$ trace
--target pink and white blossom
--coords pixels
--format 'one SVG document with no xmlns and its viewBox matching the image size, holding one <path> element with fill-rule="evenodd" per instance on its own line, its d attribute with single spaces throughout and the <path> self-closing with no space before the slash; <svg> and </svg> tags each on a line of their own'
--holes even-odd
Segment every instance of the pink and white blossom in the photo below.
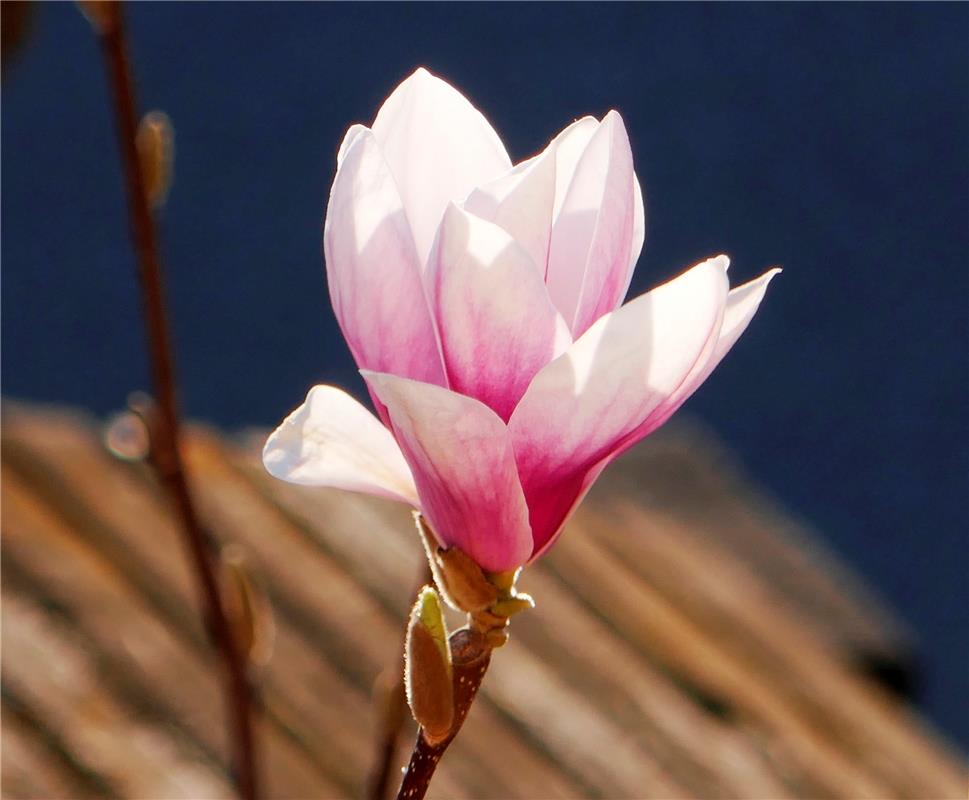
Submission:
<svg viewBox="0 0 969 800">
<path fill-rule="evenodd" d="M 506 570 L 534 560 L 552 544 L 595 479 L 616 456 L 661 426 L 710 374 L 750 322 L 775 271 L 730 291 L 726 255 L 708 259 L 665 284 L 622 305 L 645 236 L 644 206 L 624 123 L 614 110 L 600 120 L 587 116 L 569 125 L 537 156 L 513 166 L 496 132 L 464 96 L 421 68 L 402 83 L 383 104 L 372 126 L 352 125 L 340 148 L 324 226 L 324 250 L 330 295 L 337 320 L 370 391 L 378 417 L 337 387 L 318 385 L 268 439 L 263 458 L 270 473 L 287 481 L 367 492 L 418 507 L 443 545 L 460 547 L 488 570 Z"/>
</svg>

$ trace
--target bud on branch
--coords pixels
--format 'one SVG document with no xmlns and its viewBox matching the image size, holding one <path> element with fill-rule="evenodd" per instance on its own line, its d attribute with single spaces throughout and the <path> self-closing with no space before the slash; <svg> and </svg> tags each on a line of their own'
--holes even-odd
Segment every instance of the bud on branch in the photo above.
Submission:
<svg viewBox="0 0 969 800">
<path fill-rule="evenodd" d="M 410 616 L 405 647 L 405 684 L 408 703 L 415 719 L 424 731 L 424 735 L 430 744 L 439 743 L 447 737 L 452 727 L 454 715 L 452 662 L 446 627 L 437 593 L 431 586 L 425 586 L 419 594 Z"/>
</svg>

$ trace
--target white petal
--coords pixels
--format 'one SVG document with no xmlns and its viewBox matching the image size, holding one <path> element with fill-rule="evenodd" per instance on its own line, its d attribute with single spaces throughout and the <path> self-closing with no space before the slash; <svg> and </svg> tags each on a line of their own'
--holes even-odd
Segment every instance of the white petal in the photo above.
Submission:
<svg viewBox="0 0 969 800">
<path fill-rule="evenodd" d="M 510 172 L 474 190 L 463 203 L 463 207 L 476 216 L 500 226 L 527 252 L 544 283 L 545 267 L 547 261 L 556 179 L 554 150 L 551 145 L 542 154 L 518 165 Z"/>
<path fill-rule="evenodd" d="M 559 216 L 578 164 L 591 140 L 598 130 L 601 123 L 593 117 L 585 116 L 569 125 L 554 139 L 556 163 L 556 184 L 553 211 L 553 222 Z"/>
<path fill-rule="evenodd" d="M 572 179 L 554 223 L 550 244 L 547 282 L 552 300 L 569 323 L 574 336 L 578 337 L 599 317 L 618 306 L 628 288 L 631 272 L 634 229 L 635 189 L 631 150 L 621 117 L 611 110 L 590 139 L 577 164 Z"/>
<path fill-rule="evenodd" d="M 710 372 L 718 364 L 747 328 L 758 308 L 772 279 L 783 271 L 779 268 L 773 268 L 761 276 L 747 283 L 733 289 L 729 293 L 723 322 L 714 354 L 708 367 Z"/>
<path fill-rule="evenodd" d="M 415 485 L 410 471 L 391 433 L 361 404 L 345 392 L 333 386 L 317 385 L 310 390 L 304 403 L 289 415 L 267 440 L 263 453 L 264 466 L 275 477 L 297 484 L 332 487 L 380 496 L 419 507 Z"/>
<path fill-rule="evenodd" d="M 544 276 L 547 272 L 552 225 L 560 210 L 573 177 L 576 167 L 591 139 L 600 126 L 598 120 L 587 116 L 572 123 L 557 135 L 540 154 L 519 164 L 512 170 L 472 191 L 463 204 L 464 208 L 477 216 L 501 226 L 527 251 Z"/>
<path fill-rule="evenodd" d="M 647 429 L 642 432 L 644 436 L 661 426 L 707 379 L 747 327 L 764 297 L 768 284 L 782 270 L 774 268 L 760 277 L 730 291 L 727 298 L 723 319 L 717 335 L 677 390 L 659 406 L 649 419 Z M 725 273 L 729 263 L 724 256 L 724 267 Z"/>
<path fill-rule="evenodd" d="M 426 261 L 438 225 L 448 202 L 463 200 L 472 189 L 508 171 L 512 165 L 498 136 L 482 114 L 455 88 L 421 68 L 399 85 L 381 107 L 372 128 L 398 185 L 412 228 L 419 258 L 422 264 Z"/>
</svg>

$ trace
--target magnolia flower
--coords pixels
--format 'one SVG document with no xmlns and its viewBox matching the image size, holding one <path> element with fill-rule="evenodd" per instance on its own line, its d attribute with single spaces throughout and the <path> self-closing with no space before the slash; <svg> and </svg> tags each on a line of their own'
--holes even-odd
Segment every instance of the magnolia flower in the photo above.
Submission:
<svg viewBox="0 0 969 800">
<path fill-rule="evenodd" d="M 539 155 L 513 166 L 497 134 L 478 110 L 451 86 L 420 68 L 392 92 L 370 126 L 352 125 L 340 147 L 324 225 L 324 249 L 330 296 L 337 320 L 370 391 L 379 419 L 337 387 L 318 385 L 267 440 L 263 461 L 271 474 L 291 482 L 364 492 L 407 503 L 420 510 L 443 546 L 458 546 L 488 571 L 502 571 L 524 564 L 546 552 L 601 471 L 619 454 L 661 426 L 709 375 L 750 322 L 776 270 L 730 291 L 725 255 L 706 260 L 665 284 L 621 306 L 644 240 L 644 207 L 623 120 L 614 110 L 599 120 L 587 116 L 566 127 Z"/>
</svg>

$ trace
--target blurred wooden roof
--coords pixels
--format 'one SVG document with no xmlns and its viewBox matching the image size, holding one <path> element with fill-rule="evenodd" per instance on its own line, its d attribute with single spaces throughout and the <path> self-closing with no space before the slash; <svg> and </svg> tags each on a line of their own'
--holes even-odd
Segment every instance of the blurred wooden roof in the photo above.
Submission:
<svg viewBox="0 0 969 800">
<path fill-rule="evenodd" d="M 514 619 L 510 644 L 496 653 L 480 699 L 432 785 L 431 796 L 487 798 L 952 798 L 966 796 L 965 763 L 913 714 L 903 697 L 912 675 L 907 632 L 804 529 L 756 493 L 706 433 L 675 423 L 611 467 L 550 555 L 525 573 L 521 587 L 535 596 L 538 608 Z M 103 446 L 100 424 L 74 412 L 6 403 L 2 428 L 2 632 L 2 786 L 4 798 L 229 798 L 219 694 L 178 534 L 149 469 L 115 459 Z M 403 623 L 423 558 L 406 509 L 359 495 L 289 486 L 266 476 L 257 457 L 262 435 L 230 439 L 208 428 L 191 427 L 186 444 L 194 493 L 214 539 L 236 545 L 266 592 L 275 620 L 274 652 L 260 675 L 264 710 L 260 726 L 269 798 L 358 798 L 375 754 L 371 689 L 380 672 L 399 663 Z"/>
</svg>

